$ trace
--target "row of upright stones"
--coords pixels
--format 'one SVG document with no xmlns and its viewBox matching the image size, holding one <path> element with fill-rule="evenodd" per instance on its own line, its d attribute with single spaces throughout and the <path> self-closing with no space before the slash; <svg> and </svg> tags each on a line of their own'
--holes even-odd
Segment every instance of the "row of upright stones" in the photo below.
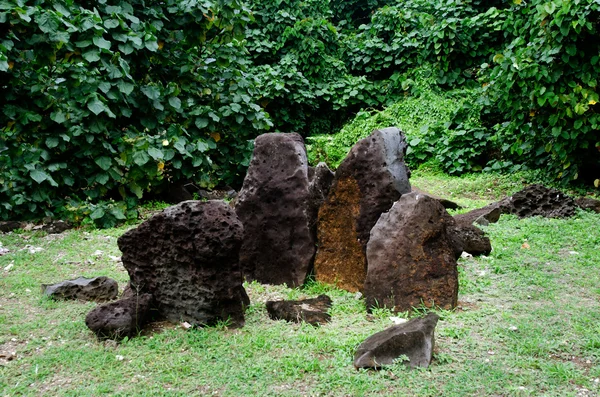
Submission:
<svg viewBox="0 0 600 397">
<path fill-rule="evenodd" d="M 455 223 L 439 201 L 419 193 L 411 193 L 410 172 L 404 162 L 406 144 L 403 134 L 395 127 L 375 131 L 353 147 L 334 175 L 323 163 L 314 168 L 308 166 L 303 139 L 296 133 L 265 134 L 256 139 L 253 157 L 235 210 L 244 226 L 244 238 L 240 253 L 240 268 L 247 279 L 270 284 L 302 285 L 313 268 L 317 280 L 353 292 L 364 292 L 368 307 L 385 306 L 401 312 L 421 303 L 449 308 L 456 306 L 458 285 L 456 262 L 457 251 L 448 231 Z"/>
<path fill-rule="evenodd" d="M 254 153 L 235 210 L 223 201 L 186 201 L 165 210 L 120 237 L 118 241 L 123 263 L 130 276 L 130 287 L 122 299 L 94 309 L 86 318 L 86 323 L 99 337 L 121 337 L 133 335 L 148 318 L 159 318 L 201 326 L 229 320 L 231 326 L 244 326 L 244 310 L 250 303 L 242 284 L 243 278 L 269 284 L 286 284 L 293 287 L 302 285 L 313 270 L 318 281 L 333 284 L 348 291 L 364 293 L 368 307 L 385 306 L 397 311 L 404 311 L 421 303 L 449 308 L 456 306 L 458 285 L 456 264 L 457 250 L 449 232 L 454 223 L 439 201 L 417 192 L 411 192 L 410 173 L 404 162 L 406 147 L 404 136 L 396 127 L 375 131 L 353 147 L 334 175 L 323 163 L 311 168 L 308 164 L 303 138 L 295 133 L 276 133 L 260 135 L 255 141 Z"/>
</svg>

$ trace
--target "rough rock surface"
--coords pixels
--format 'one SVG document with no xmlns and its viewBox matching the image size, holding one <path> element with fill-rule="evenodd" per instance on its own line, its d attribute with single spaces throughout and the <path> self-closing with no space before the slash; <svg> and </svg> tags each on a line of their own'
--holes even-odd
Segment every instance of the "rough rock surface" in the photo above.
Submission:
<svg viewBox="0 0 600 397">
<path fill-rule="evenodd" d="M 210 325 L 222 320 L 230 319 L 233 326 L 242 326 L 244 322 L 244 311 L 249 302 L 248 297 L 242 285 L 242 277 L 238 264 L 238 256 L 244 228 L 232 208 L 222 201 L 186 201 L 155 215 L 134 229 L 128 231 L 117 240 L 122 253 L 122 261 L 130 276 L 132 290 L 136 294 L 153 294 L 159 316 L 174 322 L 186 321 L 193 325 Z"/>
<path fill-rule="evenodd" d="M 576 205 L 585 210 L 589 210 L 593 211 L 597 213 L 600 213 L 600 200 L 589 198 L 581 197 L 583 198 L 579 198 L 575 199 L 575 201 Z"/>
<path fill-rule="evenodd" d="M 271 319 L 276 320 L 284 320 L 298 323 L 303 321 L 315 325 L 325 324 L 330 321 L 331 317 L 327 312 L 332 303 L 331 299 L 326 295 L 319 295 L 317 298 L 294 301 L 266 301 L 266 307 Z"/>
<path fill-rule="evenodd" d="M 431 313 L 422 318 L 417 318 L 403 324 L 393 326 L 369 337 L 358 347 L 354 357 L 354 367 L 359 368 L 369 368 L 378 369 L 385 365 L 393 364 L 395 360 L 404 355 L 408 357 L 406 364 L 412 367 L 428 367 L 431 362 L 434 348 L 434 331 L 439 318 L 437 314 Z"/>
<path fill-rule="evenodd" d="M 85 320 L 87 326 L 101 339 L 113 339 L 117 340 L 122 338 L 135 336 L 143 326 L 147 319 L 149 310 L 151 306 L 152 298 L 151 294 L 144 294 L 136 296 L 99 306 L 88 313 Z"/>
<path fill-rule="evenodd" d="M 412 186 L 410 191 L 415 192 L 421 194 L 427 195 L 433 198 L 438 200 L 446 209 L 461 209 L 462 207 L 457 203 L 453 201 L 432 194 L 417 187 L 413 186 Z"/>
<path fill-rule="evenodd" d="M 458 255 L 459 255 L 464 251 L 474 256 L 483 255 L 489 255 L 492 249 L 490 240 L 482 230 L 471 224 L 457 224 L 448 227 L 448 232 Z"/>
<path fill-rule="evenodd" d="M 513 209 L 512 212 L 521 218 L 528 217 L 539 216 L 551 218 L 560 218 L 573 216 L 575 213 L 575 204 L 574 200 L 557 189 L 551 188 L 547 188 L 538 184 L 528 186 L 513 195 L 511 200 Z"/>
<path fill-rule="evenodd" d="M 385 306 L 396 311 L 405 311 L 423 304 L 429 307 L 439 306 L 445 309 L 452 309 L 457 305 L 458 283 L 458 275 L 455 248 L 447 229 L 454 224 L 454 220 L 437 200 L 425 195 L 421 195 L 413 192 L 402 196 L 392 207 L 389 212 L 382 214 L 379 220 L 372 230 L 367 248 L 368 270 L 364 290 L 364 294 L 368 308 Z"/>
<path fill-rule="evenodd" d="M 302 285 L 311 268 L 315 250 L 315 235 L 310 229 L 315 220 L 311 220 L 309 171 L 303 139 L 298 133 L 268 133 L 256 138 L 253 156 L 236 205 L 236 211 L 244 226 L 244 239 L 240 254 L 240 265 L 245 278 L 268 284 L 286 284 L 291 287 Z"/>
<path fill-rule="evenodd" d="M 76 300 L 95 301 L 99 302 L 104 301 L 108 301 L 116 298 L 118 294 L 118 282 L 105 276 L 100 277 L 90 278 L 79 277 L 73 280 L 69 280 L 54 284 L 42 284 L 42 293 L 46 296 L 56 299 L 65 300 Z"/>
<path fill-rule="evenodd" d="M 512 211 L 512 203 L 510 197 L 497 202 L 495 202 L 484 207 L 467 212 L 467 213 L 455 215 L 454 218 L 459 225 L 470 225 L 475 223 L 484 226 L 497 222 L 502 214 L 511 213 Z"/>
<path fill-rule="evenodd" d="M 402 194 L 410 192 L 411 188 L 409 181 L 410 173 L 403 160 L 407 145 L 403 133 L 395 127 L 381 130 L 376 130 L 369 136 L 356 144 L 338 168 L 327 199 L 319 211 L 318 222 L 318 250 L 315 261 L 315 274 L 318 281 L 336 285 L 351 292 L 362 291 L 367 270 L 366 248 L 371 230 L 383 212 L 387 211 Z"/>
</svg>

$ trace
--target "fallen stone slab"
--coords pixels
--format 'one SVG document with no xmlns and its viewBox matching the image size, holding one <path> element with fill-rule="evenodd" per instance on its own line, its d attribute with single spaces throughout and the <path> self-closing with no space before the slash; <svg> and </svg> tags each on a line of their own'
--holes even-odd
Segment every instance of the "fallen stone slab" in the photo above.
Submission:
<svg viewBox="0 0 600 397">
<path fill-rule="evenodd" d="M 42 284 L 41 288 L 44 295 L 54 299 L 63 300 L 74 300 L 95 301 L 99 302 L 112 300 L 116 298 L 118 294 L 118 283 L 113 279 L 103 276 L 90 278 L 79 277 L 73 280 L 69 280 L 54 284 Z"/>
<path fill-rule="evenodd" d="M 463 214 L 458 214 L 453 217 L 458 225 L 465 225 L 478 224 L 484 226 L 497 222 L 502 214 L 507 214 L 512 212 L 512 205 L 510 197 L 494 203 L 493 203 L 481 208 L 473 210 Z"/>
<path fill-rule="evenodd" d="M 266 307 L 270 318 L 274 320 L 285 320 L 291 322 L 306 322 L 313 325 L 321 325 L 330 321 L 331 317 L 327 312 L 332 304 L 331 298 L 326 295 L 320 295 L 316 298 L 295 301 L 291 300 L 287 301 L 266 301 Z"/>
<path fill-rule="evenodd" d="M 369 337 L 359 346 L 354 356 L 354 366 L 358 369 L 362 368 L 379 369 L 383 366 L 393 364 L 398 360 L 404 358 L 403 363 L 412 367 L 420 367 L 427 368 L 431 362 L 435 343 L 434 336 L 434 330 L 440 317 L 436 314 L 431 313 L 422 318 L 417 318 L 405 323 L 393 326 Z"/>
<path fill-rule="evenodd" d="M 99 306 L 88 313 L 85 320 L 86 326 L 96 334 L 99 339 L 110 339 L 119 340 L 125 337 L 133 337 L 141 330 L 148 318 L 149 311 L 152 305 L 152 295 L 148 294 L 142 294 L 123 299 L 107 304 Z"/>
<path fill-rule="evenodd" d="M 240 253 L 240 265 L 245 278 L 267 284 L 286 284 L 291 287 L 302 286 L 311 268 L 316 248 L 314 226 L 316 220 L 311 202 L 311 186 L 306 151 L 302 137 L 296 133 L 270 133 L 257 136 L 252 159 L 235 207 L 238 216 L 244 226 L 244 238 Z"/>
<path fill-rule="evenodd" d="M 383 214 L 373 228 L 367 248 L 368 269 L 364 290 L 368 310 L 375 307 L 387 307 L 396 312 L 410 310 L 421 305 L 429 307 L 437 306 L 447 309 L 452 309 L 457 305 L 458 285 L 457 250 L 450 236 L 449 227 L 454 225 L 454 220 L 438 201 L 428 196 L 412 192 L 401 197 L 388 212 Z"/>
<path fill-rule="evenodd" d="M 320 209 L 318 217 L 318 249 L 315 260 L 315 274 L 318 281 L 336 285 L 340 288 L 353 292 L 362 291 L 367 273 L 366 247 L 370 237 L 370 232 L 382 213 L 388 210 L 401 195 L 411 191 L 409 180 L 410 172 L 403 161 L 407 146 L 403 133 L 398 128 L 387 128 L 380 130 L 376 130 L 368 137 L 356 143 L 337 170 L 327 199 Z"/>
<path fill-rule="evenodd" d="M 230 321 L 230 326 L 243 326 L 245 309 L 250 303 L 242 284 L 242 276 L 238 263 L 239 249 L 242 243 L 243 227 L 232 208 L 223 201 L 187 201 L 168 208 L 122 235 L 117 242 L 123 254 L 122 261 L 130 277 L 131 292 L 135 295 L 151 294 L 154 298 L 153 306 L 159 317 L 177 323 L 184 321 L 196 326 L 212 325 L 220 321 Z"/>
<path fill-rule="evenodd" d="M 585 210 L 589 210 L 598 213 L 600 213 L 600 200 L 598 200 L 590 198 L 581 197 L 576 199 L 575 200 L 576 205 L 580 207 L 581 209 Z"/>
</svg>

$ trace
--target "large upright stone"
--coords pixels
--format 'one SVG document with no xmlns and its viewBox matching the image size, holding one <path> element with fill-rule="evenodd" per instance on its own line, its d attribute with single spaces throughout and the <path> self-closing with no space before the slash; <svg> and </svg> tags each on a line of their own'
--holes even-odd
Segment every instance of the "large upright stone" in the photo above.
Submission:
<svg viewBox="0 0 600 397">
<path fill-rule="evenodd" d="M 318 198 L 318 194 L 311 191 L 311 184 L 304 143 L 302 137 L 295 133 L 271 133 L 262 135 L 256 138 L 253 156 L 236 205 L 236 211 L 244 226 L 244 239 L 240 254 L 240 266 L 246 278 L 268 284 L 286 284 L 290 286 L 301 286 L 311 268 L 315 250 L 315 236 L 311 226 L 315 221 L 313 198 Z"/>
<path fill-rule="evenodd" d="M 403 160 L 406 149 L 406 143 L 402 132 L 396 128 L 387 128 L 380 130 L 376 130 L 368 137 L 360 141 L 353 147 L 336 172 L 334 180 L 327 199 L 319 211 L 318 226 L 318 250 L 315 261 L 315 271 L 317 280 L 332 284 L 353 292 L 362 290 L 367 271 L 366 248 L 370 232 L 382 213 L 388 210 L 401 195 L 411 191 L 409 180 L 410 173 Z"/>
<path fill-rule="evenodd" d="M 242 277 L 238 264 L 238 256 L 243 234 L 243 227 L 232 208 L 222 201 L 187 201 L 169 208 L 147 220 L 136 228 L 128 231 L 117 240 L 122 253 L 122 261 L 130 276 L 132 289 L 135 294 L 152 294 L 158 315 L 174 322 L 186 321 L 194 325 L 210 325 L 222 320 L 230 320 L 233 326 L 242 326 L 244 322 L 244 310 L 250 301 L 242 285 Z"/>
<path fill-rule="evenodd" d="M 368 308 L 385 306 L 396 311 L 405 311 L 423 304 L 429 307 L 434 306 L 450 309 L 456 307 L 458 290 L 458 276 L 455 247 L 446 229 L 455 222 L 439 202 L 431 197 L 413 192 L 402 196 L 393 206 L 388 213 L 384 213 L 372 230 L 370 240 L 367 247 L 367 255 L 369 266 L 365 284 L 364 293 Z"/>
</svg>

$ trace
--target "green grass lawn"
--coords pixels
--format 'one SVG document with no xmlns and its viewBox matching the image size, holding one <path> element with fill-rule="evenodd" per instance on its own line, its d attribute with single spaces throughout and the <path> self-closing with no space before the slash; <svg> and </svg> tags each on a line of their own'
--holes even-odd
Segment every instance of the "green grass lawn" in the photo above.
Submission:
<svg viewBox="0 0 600 397">
<path fill-rule="evenodd" d="M 503 216 L 498 223 L 485 227 L 494 248 L 489 257 L 460 259 L 459 307 L 453 311 L 439 311 L 441 318 L 436 329 L 436 345 L 433 364 L 426 370 L 410 370 L 398 363 L 380 371 L 358 371 L 352 366 L 354 350 L 365 338 L 392 325 L 389 312 L 381 309 L 367 316 L 363 300 L 350 293 L 314 283 L 300 290 L 253 283 L 246 285 L 251 300 L 245 328 L 230 330 L 224 326 L 186 330 L 179 325 L 155 324 L 141 336 L 117 345 L 98 341 L 84 323 L 85 315 L 97 304 L 80 302 L 56 302 L 41 298 L 40 285 L 77 277 L 105 275 L 117 279 L 122 288 L 129 277 L 120 263 L 110 257 L 120 256 L 115 240 L 129 227 L 96 231 L 73 230 L 60 235 L 48 235 L 42 232 L 22 232 L 0 235 L 0 243 L 11 252 L 0 257 L 0 396 L 31 395 L 58 396 L 138 395 L 301 396 L 321 395 L 330 396 L 594 396 L 600 392 L 600 215 L 579 211 L 574 218 L 562 220 L 535 218 L 519 220 L 512 216 Z M 519 177 L 485 176 L 461 178 L 415 173 L 412 183 L 430 192 L 453 199 L 470 209 L 523 188 Z M 266 299 L 313 297 L 325 292 L 333 298 L 332 322 L 320 327 L 269 320 L 265 307 Z M 9 362 L 1 356 L 16 351 L 16 357 Z M 413 316 L 423 313 L 420 309 L 400 315 Z M 38 247 L 44 250 L 31 253 L 31 247 Z"/>
</svg>

